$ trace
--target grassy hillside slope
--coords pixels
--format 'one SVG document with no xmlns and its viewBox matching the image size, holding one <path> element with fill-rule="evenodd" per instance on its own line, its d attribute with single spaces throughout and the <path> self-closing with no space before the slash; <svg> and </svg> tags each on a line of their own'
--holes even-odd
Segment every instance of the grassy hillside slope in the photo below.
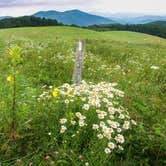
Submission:
<svg viewBox="0 0 166 166">
<path fill-rule="evenodd" d="M 122 165 L 127 166 L 132 165 L 156 165 L 161 166 L 166 164 L 166 144 L 165 139 L 166 113 L 165 115 L 166 105 L 166 40 L 156 37 L 139 33 L 129 32 L 99 32 L 83 29 L 67 27 L 43 27 L 41 28 L 27 28 L 5 29 L 0 29 L 0 125 L 0 133 L 2 133 L 0 137 L 0 161 L 5 165 L 14 165 L 17 159 L 21 159 L 24 165 L 28 165 L 31 161 L 36 165 L 47 165 L 44 156 L 49 154 L 55 161 L 62 165 L 66 165 L 70 164 L 77 165 L 85 165 L 86 160 L 91 165 L 99 166 L 103 165 Z M 58 150 L 62 153 L 70 154 L 70 149 L 66 149 L 56 144 L 53 137 L 58 132 L 54 127 L 56 124 L 56 119 L 54 118 L 56 114 L 54 106 L 49 104 L 42 108 L 38 103 L 35 96 L 41 95 L 43 85 L 58 87 L 64 83 L 72 83 L 72 77 L 76 47 L 76 43 L 80 39 L 86 39 L 86 56 L 84 65 L 83 80 L 89 81 L 97 83 L 102 81 L 118 83 L 118 89 L 125 91 L 125 96 L 121 103 L 130 113 L 132 118 L 136 120 L 138 125 L 130 133 L 126 133 L 127 138 L 123 153 L 116 153 L 110 156 L 106 156 L 97 148 L 93 142 L 88 146 L 79 151 L 76 151 L 74 155 L 55 157 L 51 151 Z M 11 103 L 11 89 L 5 78 L 11 74 L 10 64 L 7 51 L 11 44 L 16 44 L 23 48 L 23 63 L 19 68 L 19 72 L 17 80 L 17 95 L 19 123 L 18 124 L 18 134 L 22 136 L 13 144 L 8 141 L 8 137 L 9 128 L 8 128 Z M 79 155 L 83 155 L 83 160 L 78 158 Z M 51 131 L 52 136 L 48 135 Z"/>
</svg>

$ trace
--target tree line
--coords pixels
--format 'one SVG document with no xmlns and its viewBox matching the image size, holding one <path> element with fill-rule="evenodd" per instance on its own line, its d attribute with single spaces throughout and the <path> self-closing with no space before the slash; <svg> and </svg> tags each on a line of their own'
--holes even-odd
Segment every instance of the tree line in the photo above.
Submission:
<svg viewBox="0 0 166 166">
<path fill-rule="evenodd" d="M 8 28 L 23 27 L 31 27 L 46 26 L 55 26 L 62 25 L 62 24 L 57 22 L 57 20 L 48 19 L 44 18 L 40 18 L 32 16 L 22 16 L 24 17 L 8 18 L 0 20 L 0 28 Z"/>
<path fill-rule="evenodd" d="M 130 25 L 128 24 L 124 25 L 120 24 L 116 24 L 100 25 L 94 25 L 87 27 L 90 29 L 98 31 L 131 31 L 144 33 L 157 36 L 164 38 L 166 38 L 166 22 L 164 21 L 157 21 L 159 22 L 155 22 L 146 24 L 134 24 Z"/>
</svg>

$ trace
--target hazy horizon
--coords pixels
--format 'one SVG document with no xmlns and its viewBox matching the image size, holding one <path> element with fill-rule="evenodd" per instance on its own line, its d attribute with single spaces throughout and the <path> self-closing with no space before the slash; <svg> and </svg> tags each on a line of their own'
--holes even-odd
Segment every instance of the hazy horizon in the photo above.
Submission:
<svg viewBox="0 0 166 166">
<path fill-rule="evenodd" d="M 136 16 L 154 16 L 152 15 L 157 16 L 166 16 L 166 13 L 149 13 L 143 12 L 145 13 L 141 12 L 140 13 L 138 12 L 112 12 L 108 13 L 110 12 L 104 13 L 103 11 L 103 13 L 99 11 L 88 11 L 80 9 L 72 8 L 74 9 L 59 10 L 53 9 L 41 10 L 37 10 L 30 13 L 21 14 L 17 15 L 10 15 L 12 14 L 8 15 L 10 14 L 6 15 L 2 15 L 0 12 L 0 17 L 5 16 L 17 17 L 22 16 L 29 16 L 34 14 L 40 11 L 52 11 L 63 12 L 73 10 L 78 10 L 89 13 L 89 14 L 100 15 L 98 16 L 108 17 L 115 16 L 116 18 L 116 15 L 120 15 L 124 17 L 127 16 L 135 17 Z"/>
</svg>

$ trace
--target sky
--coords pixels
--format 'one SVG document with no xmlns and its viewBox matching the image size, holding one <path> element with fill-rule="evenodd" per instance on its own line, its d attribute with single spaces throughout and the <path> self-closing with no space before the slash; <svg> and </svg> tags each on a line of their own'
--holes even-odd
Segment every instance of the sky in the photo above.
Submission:
<svg viewBox="0 0 166 166">
<path fill-rule="evenodd" d="M 76 9 L 82 10 L 88 12 L 105 14 L 105 13 L 109 14 L 110 13 L 142 13 L 160 15 L 166 15 L 166 0 L 0 0 L 0 16 L 15 16 L 30 15 L 38 11 L 45 10 L 54 10 L 63 11 L 67 10 Z"/>
</svg>

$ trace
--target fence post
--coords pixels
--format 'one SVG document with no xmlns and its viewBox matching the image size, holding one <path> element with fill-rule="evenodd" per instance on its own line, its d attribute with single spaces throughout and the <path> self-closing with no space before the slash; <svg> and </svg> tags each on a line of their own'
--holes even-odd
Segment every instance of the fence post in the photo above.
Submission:
<svg viewBox="0 0 166 166">
<path fill-rule="evenodd" d="M 84 40 L 80 40 L 78 41 L 78 45 L 75 61 L 75 63 L 73 75 L 73 80 L 74 84 L 79 84 L 82 80 L 82 79 L 83 63 L 85 51 L 85 42 Z"/>
</svg>

